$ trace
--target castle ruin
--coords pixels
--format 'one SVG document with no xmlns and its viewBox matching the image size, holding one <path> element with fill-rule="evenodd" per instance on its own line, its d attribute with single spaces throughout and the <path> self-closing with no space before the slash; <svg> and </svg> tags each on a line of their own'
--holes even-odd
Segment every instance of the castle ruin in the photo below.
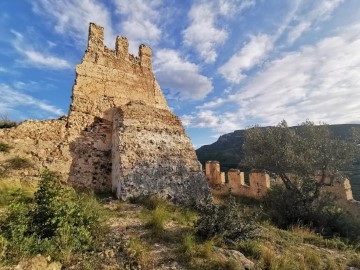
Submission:
<svg viewBox="0 0 360 270">
<path fill-rule="evenodd" d="M 76 77 L 72 92 L 72 100 L 68 115 L 57 120 L 26 121 L 13 128 L 0 130 L 0 141 L 7 143 L 14 147 L 10 155 L 25 157 L 33 161 L 34 168 L 20 171 L 13 176 L 28 179 L 37 177 L 39 168 L 46 168 L 59 172 L 72 186 L 100 191 L 112 190 L 118 198 L 124 199 L 153 194 L 178 201 L 201 200 L 211 194 L 191 142 L 178 117 L 171 113 L 159 85 L 154 76 L 152 66 L 152 49 L 144 45 L 139 46 L 139 55 L 136 57 L 128 53 L 129 44 L 127 38 L 120 36 L 116 37 L 115 51 L 104 46 L 104 28 L 91 22 L 89 29 L 88 46 L 81 63 L 76 66 Z M 0 155 L 0 163 L 5 160 L 5 156 Z"/>
</svg>

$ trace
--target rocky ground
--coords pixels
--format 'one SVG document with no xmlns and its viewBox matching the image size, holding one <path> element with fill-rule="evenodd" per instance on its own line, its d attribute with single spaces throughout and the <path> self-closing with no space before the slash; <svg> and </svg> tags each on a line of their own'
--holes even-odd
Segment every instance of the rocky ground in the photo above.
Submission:
<svg viewBox="0 0 360 270">
<path fill-rule="evenodd" d="M 184 247 L 184 240 L 186 235 L 193 231 L 193 223 L 197 217 L 194 212 L 165 203 L 152 205 L 147 202 L 137 203 L 125 203 L 110 199 L 102 199 L 103 216 L 106 228 L 98 234 L 103 236 L 97 250 L 79 255 L 73 254 L 62 264 L 40 255 L 21 261 L 18 265 L 4 268 L 5 269 L 43 270 L 78 269 L 102 269 L 106 270 L 125 269 L 156 269 L 160 270 L 175 269 L 181 270 L 190 269 L 290 269 L 334 269 L 358 270 L 360 265 L 360 256 L 358 251 L 337 239 L 327 240 L 304 228 L 295 228 L 289 231 L 278 229 L 267 223 L 262 224 L 257 238 L 239 243 L 231 248 L 214 240 L 194 243 L 193 249 Z M 165 211 L 159 214 L 164 217 L 164 228 L 158 228 L 151 223 L 160 216 L 155 212 L 160 208 Z"/>
</svg>

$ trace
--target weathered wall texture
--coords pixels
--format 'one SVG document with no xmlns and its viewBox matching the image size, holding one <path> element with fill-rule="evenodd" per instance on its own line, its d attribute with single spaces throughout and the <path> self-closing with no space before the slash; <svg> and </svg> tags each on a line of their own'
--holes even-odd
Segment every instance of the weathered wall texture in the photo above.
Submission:
<svg viewBox="0 0 360 270">
<path fill-rule="evenodd" d="M 233 192 L 240 190 L 242 186 L 245 186 L 244 177 L 244 173 L 237 169 L 230 169 L 228 172 L 228 182 L 229 186 Z"/>
<path fill-rule="evenodd" d="M 111 50 L 104 45 L 104 29 L 100 26 L 90 23 L 89 32 L 88 47 L 86 51 L 81 64 L 77 65 L 76 70 L 76 79 L 73 89 L 72 101 L 69 113 L 68 124 L 70 132 L 80 132 L 87 126 L 93 123 L 95 117 L 101 118 L 112 121 L 114 108 L 126 104 L 130 101 L 140 101 L 147 105 L 162 109 L 168 109 L 167 103 L 153 74 L 151 57 L 152 53 L 151 48 L 144 45 L 139 46 L 139 57 L 135 57 L 128 53 L 128 40 L 124 37 L 117 36 L 115 50 Z"/>
<path fill-rule="evenodd" d="M 16 127 L 9 129 L 0 129 L 0 142 L 5 142 L 14 148 L 8 154 L 0 153 L 0 164 L 4 164 L 6 160 L 14 157 L 18 157 L 26 158 L 33 163 L 32 167 L 22 170 L 18 170 L 12 171 L 10 176 L 22 180 L 30 180 L 39 175 L 39 169 L 45 167 L 55 171 L 62 172 L 64 176 L 67 176 L 72 160 L 69 150 L 69 146 L 66 140 L 67 129 L 66 128 L 66 118 L 62 118 L 57 120 L 50 120 L 38 121 L 28 120 L 23 122 Z"/>
<path fill-rule="evenodd" d="M 58 120 L 40 121 L 25 121 L 13 129 L 0 130 L 0 140 L 14 146 L 10 154 L 30 158 L 36 165 L 30 172 L 23 172 L 28 179 L 38 174 L 38 168 L 45 167 L 60 172 L 72 185 L 97 190 L 114 190 L 119 198 L 126 199 L 140 195 L 157 194 L 177 200 L 201 199 L 209 196 L 209 189 L 192 145 L 179 119 L 171 113 L 152 71 L 152 49 L 144 45 L 139 46 L 139 57 L 128 54 L 128 40 L 124 37 L 116 37 L 115 51 L 104 46 L 104 28 L 90 23 L 88 46 L 81 63 L 76 68 L 76 77 L 68 116 Z M 0 163 L 6 157 L 0 153 Z"/>
<path fill-rule="evenodd" d="M 191 198 L 197 198 L 202 199 L 208 191 L 205 179 L 201 171 L 201 165 L 198 161 L 192 145 L 184 130 L 179 119 L 169 111 L 164 109 L 159 109 L 136 102 L 132 102 L 124 106 L 121 106 L 115 115 L 113 139 L 113 172 L 112 176 L 113 187 L 118 197 L 123 199 L 127 199 L 134 196 L 145 195 L 155 193 L 163 197 L 174 198 L 181 201 L 185 201 Z"/>
<path fill-rule="evenodd" d="M 222 183 L 220 167 L 220 165 L 218 161 L 207 161 L 205 165 L 205 169 L 206 177 L 207 180 L 210 185 L 221 185 Z"/>
<path fill-rule="evenodd" d="M 231 189 L 231 193 L 237 195 L 245 196 L 249 197 L 258 198 L 264 197 L 270 187 L 270 179 L 269 175 L 263 172 L 254 172 L 249 175 L 250 185 L 245 184 L 244 177 L 244 172 L 240 172 L 240 170 L 234 169 L 230 169 L 227 174 L 227 182 L 225 182 L 226 177 L 225 172 L 220 172 L 220 163 L 217 161 L 207 161 L 205 171 L 207 180 L 210 185 L 215 188 Z"/>
</svg>

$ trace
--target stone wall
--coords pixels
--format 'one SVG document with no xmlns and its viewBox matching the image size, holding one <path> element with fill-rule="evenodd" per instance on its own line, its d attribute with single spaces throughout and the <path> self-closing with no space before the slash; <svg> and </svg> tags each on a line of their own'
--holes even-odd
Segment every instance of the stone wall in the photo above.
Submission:
<svg viewBox="0 0 360 270">
<path fill-rule="evenodd" d="M 244 177 L 244 173 L 237 169 L 230 169 L 228 172 L 228 184 L 232 191 L 234 192 L 241 189 L 242 186 L 245 186 Z"/>
<path fill-rule="evenodd" d="M 218 161 L 207 161 L 205 165 L 205 170 L 206 178 L 209 184 L 212 185 L 221 185 L 222 183 L 220 167 L 220 165 Z"/>
<path fill-rule="evenodd" d="M 232 194 L 237 195 L 255 198 L 261 198 L 265 196 L 271 185 L 279 185 L 283 184 L 281 179 L 279 177 L 271 181 L 270 176 L 263 171 L 254 171 L 249 174 L 249 179 L 250 185 L 246 185 L 244 177 L 244 173 L 237 169 L 230 169 L 227 174 L 228 183 L 226 183 L 222 180 L 226 177 L 222 176 L 225 172 L 220 172 L 220 163 L 217 161 L 208 161 L 206 164 L 206 174 L 207 180 L 211 186 L 215 187 L 220 185 L 224 189 L 230 189 Z M 341 205 L 346 205 L 346 202 L 354 200 L 350 182 L 348 179 L 338 180 L 330 179 L 326 178 L 325 183 L 324 190 L 332 192 L 336 194 Z"/>
<path fill-rule="evenodd" d="M 7 129 L 0 129 L 0 141 L 8 144 L 14 149 L 11 149 L 10 153 L 0 153 L 0 164 L 6 163 L 6 160 L 12 158 L 17 157 L 26 158 L 31 162 L 33 166 L 24 170 L 18 170 L 12 171 L 9 177 L 16 178 L 22 180 L 32 180 L 39 175 L 39 169 L 45 167 L 58 172 L 62 173 L 65 179 L 68 177 L 68 173 L 72 160 L 69 149 L 69 146 L 66 140 L 67 133 L 66 124 L 66 118 L 62 118 L 57 120 L 47 120 L 41 121 L 27 120 L 15 127 Z"/>
<path fill-rule="evenodd" d="M 140 44 L 138 57 L 128 53 L 129 42 L 125 37 L 117 36 L 114 50 L 107 48 L 104 44 L 104 29 L 100 26 L 90 23 L 88 45 L 81 64 L 76 66 L 76 77 L 72 92 L 72 100 L 69 111 L 69 115 L 58 120 L 36 121 L 26 121 L 11 129 L 0 130 L 0 142 L 5 142 L 14 147 L 10 154 L 25 157 L 33 161 L 35 165 L 33 169 L 18 173 L 28 179 L 37 177 L 39 168 L 44 167 L 60 172 L 71 185 L 99 191 L 114 190 L 119 198 L 126 199 L 142 195 L 156 194 L 176 200 L 183 201 L 197 198 L 201 199 L 209 196 L 210 192 L 190 140 L 178 118 L 170 112 L 159 85 L 154 76 L 152 68 L 152 49 Z M 5 162 L 6 156 L 0 152 L 0 162 Z"/>
<path fill-rule="evenodd" d="M 119 198 L 126 199 L 143 195 L 156 194 L 162 197 L 173 199 L 180 201 L 187 201 L 193 198 L 201 200 L 205 198 L 204 195 L 208 193 L 208 188 L 203 174 L 201 171 L 201 165 L 198 161 L 192 145 L 179 119 L 168 110 L 159 109 L 137 102 L 132 102 L 124 106 L 121 106 L 115 115 L 112 152 L 113 158 L 113 165 L 112 178 L 113 188 Z"/>
<path fill-rule="evenodd" d="M 207 161 L 205 171 L 207 180 L 210 186 L 215 188 L 230 189 L 232 194 L 244 196 L 249 197 L 260 198 L 264 196 L 267 192 L 268 188 L 270 188 L 270 179 L 269 175 L 263 172 L 254 172 L 249 175 L 250 181 L 250 185 L 245 184 L 244 177 L 244 173 L 239 170 L 235 169 L 230 169 L 227 174 L 227 182 L 225 182 L 226 176 L 225 172 L 220 172 L 220 163 L 217 161 Z"/>
</svg>

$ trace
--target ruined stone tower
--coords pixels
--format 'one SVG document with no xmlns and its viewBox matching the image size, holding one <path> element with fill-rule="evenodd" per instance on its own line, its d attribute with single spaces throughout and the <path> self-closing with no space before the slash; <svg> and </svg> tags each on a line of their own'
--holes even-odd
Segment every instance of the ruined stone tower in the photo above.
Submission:
<svg viewBox="0 0 360 270">
<path fill-rule="evenodd" d="M 0 140 L 12 144 L 20 155 L 33 159 L 39 167 L 45 167 L 60 172 L 69 183 L 75 186 L 96 190 L 113 190 L 119 198 L 123 199 L 154 194 L 180 201 L 188 201 L 192 199 L 202 199 L 210 195 L 209 190 L 192 145 L 178 117 L 171 113 L 158 83 L 154 76 L 152 68 L 152 49 L 142 44 L 137 57 L 128 53 L 128 39 L 120 36 L 116 37 L 115 51 L 104 46 L 104 29 L 100 26 L 90 23 L 88 45 L 81 64 L 76 66 L 76 78 L 72 93 L 72 99 L 68 116 L 58 120 L 38 121 L 25 121 L 15 128 L 7 130 L 0 130 Z M 35 176 L 38 168 L 27 173 L 27 177 Z M 19 146 L 26 144 L 24 148 Z"/>
</svg>

